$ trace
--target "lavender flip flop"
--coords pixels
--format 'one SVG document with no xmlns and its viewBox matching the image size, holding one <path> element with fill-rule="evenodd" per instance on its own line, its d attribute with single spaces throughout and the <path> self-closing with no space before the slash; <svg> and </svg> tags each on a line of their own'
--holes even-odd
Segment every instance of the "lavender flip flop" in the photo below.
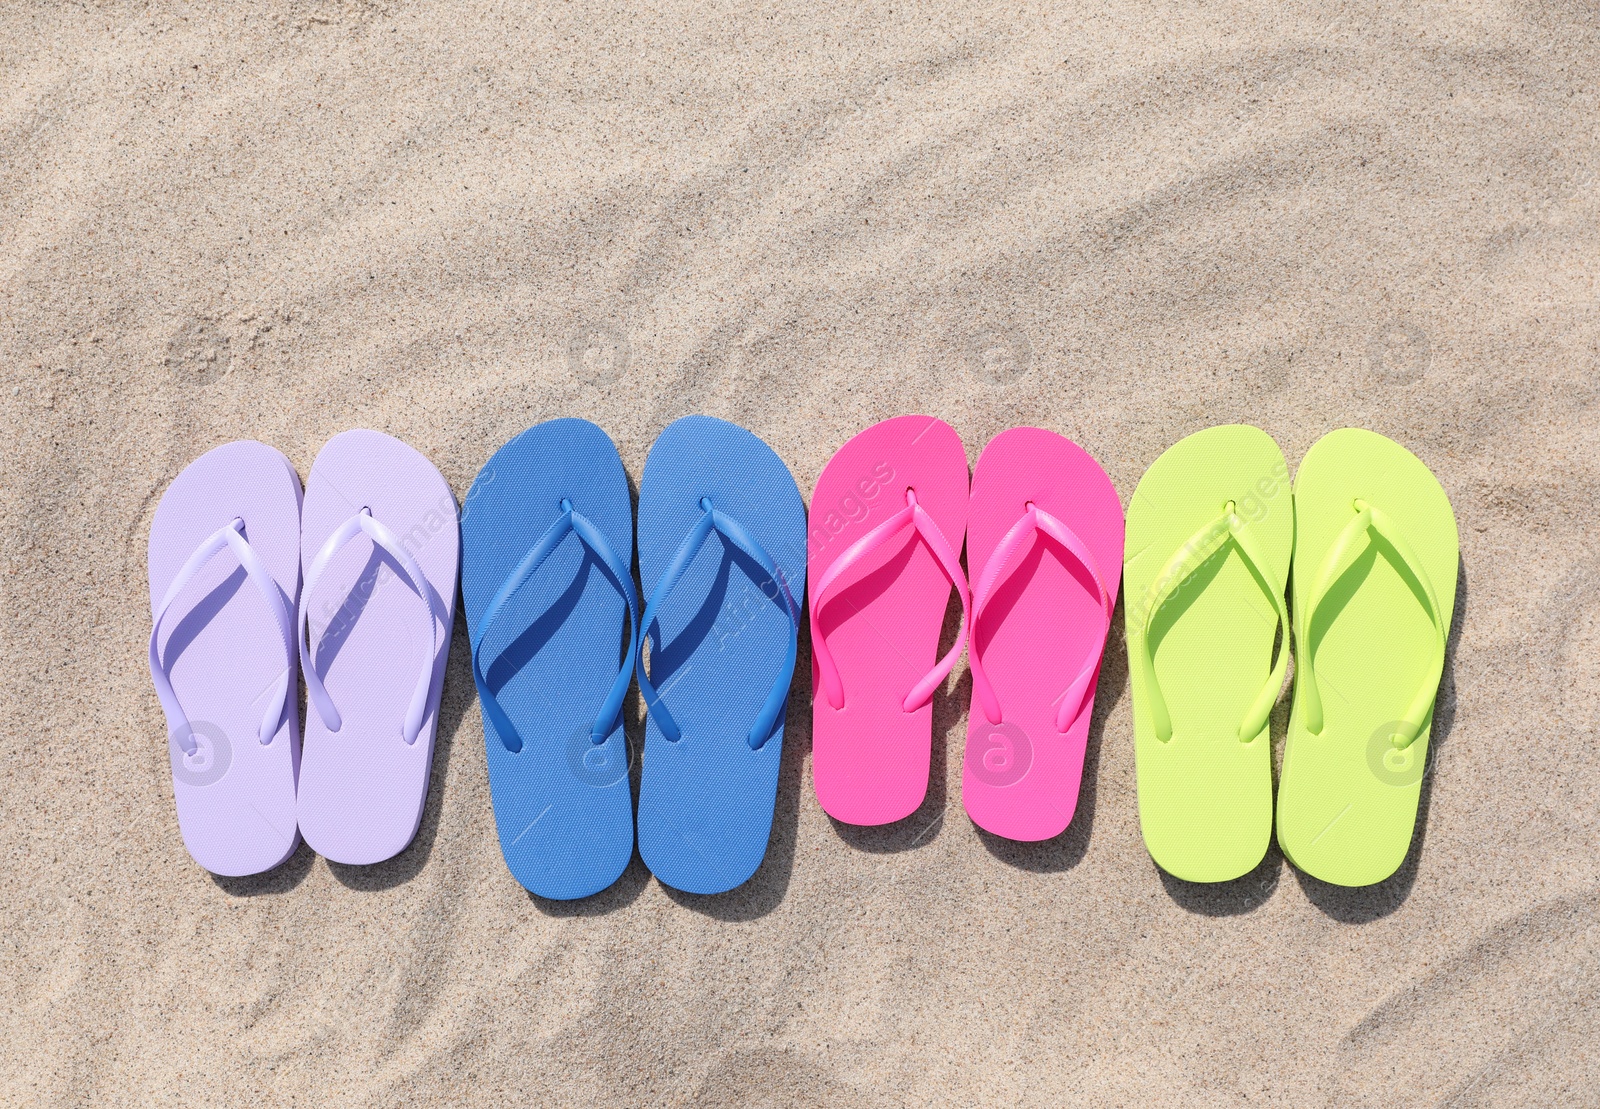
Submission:
<svg viewBox="0 0 1600 1109">
<path fill-rule="evenodd" d="M 329 440 L 314 462 L 306 488 L 300 549 L 305 575 L 298 620 L 299 652 L 308 693 L 307 733 L 298 794 L 298 827 L 310 846 L 333 862 L 370 865 L 398 854 L 416 836 L 426 797 L 453 617 L 459 558 L 458 513 L 453 494 L 436 468 L 421 454 L 395 438 L 370 430 L 351 430 Z"/>
<path fill-rule="evenodd" d="M 151 676 L 167 719 L 174 795 L 184 845 L 198 864 L 219 875 L 240 876 L 265 872 L 287 859 L 299 843 L 295 816 L 299 742 L 295 694 L 297 667 L 291 614 L 298 596 L 301 490 L 297 475 L 283 454 L 257 441 L 239 441 L 215 448 L 190 464 L 163 494 L 152 523 L 148 559 L 153 621 L 149 650 Z"/>
</svg>

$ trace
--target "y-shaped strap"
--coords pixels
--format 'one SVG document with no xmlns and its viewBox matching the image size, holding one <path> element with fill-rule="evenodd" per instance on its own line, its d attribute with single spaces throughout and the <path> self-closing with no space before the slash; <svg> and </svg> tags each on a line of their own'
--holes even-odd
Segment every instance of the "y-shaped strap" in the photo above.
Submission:
<svg viewBox="0 0 1600 1109">
<path fill-rule="evenodd" d="M 484 712 L 492 720 L 505 748 L 514 754 L 523 748 L 522 738 L 490 689 L 482 668 L 482 653 L 488 634 L 510 597 L 532 576 L 570 531 L 600 558 L 615 586 L 626 601 L 629 617 L 629 650 L 592 725 L 590 734 L 593 744 L 603 744 L 617 725 L 631 672 L 631 653 L 636 649 L 639 631 L 637 597 L 628 566 L 621 560 L 599 529 L 564 498 L 560 503 L 562 513 L 533 546 L 501 586 L 482 615 L 473 635 L 472 666 Z"/>
<path fill-rule="evenodd" d="M 297 627 L 301 665 L 305 677 L 310 700 L 330 732 L 338 732 L 342 726 L 342 718 L 315 669 L 308 637 L 308 628 L 311 598 L 326 568 L 338 550 L 358 534 L 364 534 L 396 561 L 428 611 L 429 646 L 402 725 L 401 738 L 409 745 L 416 741 L 427 712 L 437 646 L 436 614 L 429 585 L 419 565 L 390 530 L 371 516 L 370 509 L 364 507 L 332 533 L 319 551 L 307 573 L 301 596 Z"/>
<path fill-rule="evenodd" d="M 1392 740 L 1393 746 L 1403 750 L 1417 738 L 1436 695 L 1444 664 L 1447 630 L 1431 579 L 1395 521 L 1379 509 L 1359 498 L 1352 502 L 1356 514 L 1344 528 L 1324 558 L 1312 589 L 1306 597 L 1299 639 L 1305 647 L 1300 667 L 1303 678 L 1299 688 L 1306 695 L 1306 719 L 1308 730 L 1313 734 L 1321 734 L 1325 723 L 1323 707 L 1314 667 L 1314 642 L 1310 633 L 1312 618 L 1334 583 L 1345 570 L 1347 557 L 1355 552 L 1357 541 L 1373 530 L 1383 537 L 1399 555 L 1407 570 L 1422 587 L 1428 608 L 1427 614 L 1435 630 L 1435 655 L 1430 661 L 1428 676 L 1407 710 Z"/>
<path fill-rule="evenodd" d="M 294 660 L 293 635 L 290 618 L 279 588 L 257 553 L 244 537 L 244 521 L 237 517 L 199 545 L 172 582 L 156 612 L 149 642 L 149 665 L 152 678 L 172 732 L 187 756 L 199 749 L 193 739 L 189 722 L 159 656 L 158 639 L 163 620 L 174 600 L 206 564 L 225 547 L 230 548 L 267 605 L 278 625 L 285 652 L 285 664 L 258 729 L 258 739 L 263 745 L 271 743 L 288 709 Z"/>
<path fill-rule="evenodd" d="M 675 743 L 682 738 L 681 729 L 646 674 L 643 658 L 643 640 L 650 638 L 658 608 L 672 591 L 712 531 L 716 531 L 758 564 L 767 575 L 779 596 L 767 595 L 766 582 L 760 584 L 761 592 L 773 601 L 781 598 L 791 623 L 785 656 L 776 679 L 746 738 L 751 750 L 759 750 L 771 735 L 786 701 L 796 660 L 799 614 L 785 578 L 763 546 L 737 522 L 714 508 L 709 498 L 703 497 L 700 502 L 703 514 L 683 540 L 646 606 L 639 649 L 635 654 L 635 669 L 648 712 L 666 739 Z"/>
<path fill-rule="evenodd" d="M 972 645 L 968 656 L 976 693 L 990 724 L 1003 723 L 1001 706 L 983 667 L 977 645 L 977 624 L 1007 564 L 1023 543 L 1037 532 L 1042 531 L 1068 550 L 1090 574 L 1096 585 L 1104 622 L 1097 641 L 1102 644 L 1111 622 L 1114 604 L 1092 552 L 1079 536 L 1063 522 L 1030 501 L 1026 512 L 1004 537 L 985 565 L 972 599 Z M 1064 734 L 1087 702 L 1086 694 L 1100 663 L 1101 651 L 1094 649 L 1060 699 L 1056 720 L 1057 731 Z"/>
<path fill-rule="evenodd" d="M 843 552 L 812 587 L 810 598 L 810 613 L 813 630 L 813 653 L 817 661 L 824 691 L 829 703 L 836 710 L 844 707 L 845 696 L 840 675 L 820 628 L 819 616 L 826 593 L 846 571 L 907 527 L 914 527 L 937 559 L 960 599 L 962 607 L 961 625 L 955 642 L 949 651 L 904 697 L 902 707 L 907 713 L 919 710 L 949 674 L 964 645 L 969 618 L 969 598 L 968 585 L 957 555 L 930 514 L 918 504 L 914 490 L 906 491 L 906 507 L 870 531 Z"/>
<path fill-rule="evenodd" d="M 1270 587 L 1275 578 L 1269 563 L 1243 519 L 1236 514 L 1234 502 L 1229 501 L 1219 517 L 1199 530 L 1174 552 L 1155 579 L 1155 587 L 1138 620 L 1130 623 L 1134 642 L 1130 642 L 1130 659 L 1148 694 L 1158 738 L 1164 743 L 1172 738 L 1173 730 L 1168 709 L 1156 678 L 1148 631 L 1157 611 L 1190 575 L 1231 538 L 1266 587 L 1285 637 L 1291 626 L 1283 596 Z M 1289 645 L 1286 638 L 1279 648 L 1276 664 L 1238 729 L 1240 742 L 1250 742 L 1260 733 L 1280 692 L 1287 667 Z"/>
</svg>

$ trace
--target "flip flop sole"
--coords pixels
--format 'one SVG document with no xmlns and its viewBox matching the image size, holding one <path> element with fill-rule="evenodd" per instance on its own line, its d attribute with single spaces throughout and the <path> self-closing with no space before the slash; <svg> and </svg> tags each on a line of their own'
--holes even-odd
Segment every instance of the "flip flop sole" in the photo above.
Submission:
<svg viewBox="0 0 1600 1109">
<path fill-rule="evenodd" d="M 166 672 L 190 722 L 196 750 L 186 754 L 174 737 L 168 741 L 176 806 L 185 846 L 198 864 L 222 876 L 243 876 L 267 871 L 287 859 L 299 843 L 295 814 L 296 777 L 299 765 L 299 731 L 293 701 L 270 742 L 263 745 L 257 734 L 270 696 L 283 677 L 286 653 L 275 617 L 233 555 L 224 550 L 207 563 L 172 601 L 158 647 Z M 243 533 L 278 587 L 283 604 L 292 612 L 298 597 L 301 486 L 284 455 L 260 442 L 240 441 L 215 448 L 190 464 L 164 493 L 153 519 L 149 543 L 149 568 L 152 608 L 156 610 L 183 566 L 202 543 L 235 518 L 243 521 Z"/>
<path fill-rule="evenodd" d="M 638 817 L 639 849 L 646 864 L 663 883 L 692 894 L 720 893 L 742 884 L 757 871 L 768 846 L 784 737 L 783 717 L 763 744 L 752 750 L 748 733 L 771 693 L 796 633 L 777 587 L 757 562 L 713 530 L 656 611 L 658 628 L 650 634 L 650 679 L 682 732 L 677 741 L 667 739 L 653 714 L 648 714 Z M 638 537 L 641 581 L 646 596 L 652 596 L 684 540 L 704 515 L 703 500 L 744 529 L 767 553 L 784 578 L 797 611 L 804 600 L 806 510 L 792 475 L 771 448 L 747 430 L 710 417 L 690 416 L 670 424 L 651 448 L 640 484 Z"/>
<path fill-rule="evenodd" d="M 620 721 L 601 745 L 592 744 L 590 730 L 618 671 L 628 634 L 626 601 L 577 534 L 568 533 L 532 577 L 506 601 L 486 644 L 480 644 L 480 620 L 502 584 L 561 514 L 564 499 L 591 521 L 631 570 L 633 551 L 632 507 L 626 475 L 614 445 L 604 431 L 584 419 L 558 419 L 535 426 L 501 447 L 480 470 L 462 506 L 463 601 L 474 646 L 479 648 L 490 689 L 520 734 L 521 749 L 513 751 L 485 714 L 485 745 L 496 824 L 506 865 L 518 882 L 531 892 L 550 899 L 578 899 L 606 889 L 621 875 L 632 855 L 634 838 L 628 748 Z"/>
<path fill-rule="evenodd" d="M 1057 730 L 1058 704 L 1086 661 L 1101 659 L 1106 639 L 1106 618 L 1095 579 L 1072 554 L 1040 531 L 1012 556 L 972 633 L 968 654 L 979 652 L 1002 709 L 1002 723 L 991 724 L 976 693 L 971 703 L 963 768 L 963 802 L 972 821 L 992 833 L 1023 842 L 1048 839 L 1064 831 L 1075 813 L 1092 713 L 1093 682 L 1086 703 L 1064 733 Z M 1123 561 L 1124 523 L 1120 500 L 1108 476 L 1091 456 L 1071 440 L 1040 428 L 1018 427 L 999 434 L 988 444 L 974 469 L 967 531 L 968 569 L 980 576 L 1003 539 L 1034 504 L 1072 529 L 1093 555 L 1114 605 Z"/>
<path fill-rule="evenodd" d="M 952 603 L 951 584 L 939 562 L 914 530 L 908 529 L 849 569 L 831 588 L 811 629 L 813 640 L 825 635 L 841 676 L 845 704 L 836 710 L 822 693 L 813 649 L 813 779 L 819 805 L 836 820 L 855 825 L 881 825 L 905 818 L 921 806 L 929 785 L 932 731 L 932 702 L 906 713 L 902 700 L 934 666 L 947 607 Z M 931 416 L 911 415 L 886 420 L 859 433 L 836 452 L 819 477 L 812 497 L 807 541 L 812 588 L 833 563 L 857 541 L 906 507 L 905 493 L 911 488 L 958 556 L 968 522 L 968 473 L 964 448 L 954 428 Z"/>
<path fill-rule="evenodd" d="M 1178 878 L 1200 882 L 1226 881 L 1250 872 L 1263 858 L 1272 833 L 1272 788 L 1269 726 L 1242 741 L 1238 732 L 1271 672 L 1279 621 L 1269 595 L 1234 544 L 1184 565 L 1181 583 L 1156 612 L 1149 611 L 1164 583 L 1157 580 L 1176 552 L 1233 504 L 1269 562 L 1268 588 L 1283 596 L 1293 548 L 1293 500 L 1284 456 L 1269 436 L 1255 427 L 1232 425 L 1207 429 L 1185 438 L 1165 452 L 1142 477 L 1128 511 L 1124 599 L 1130 653 L 1137 649 L 1135 627 L 1148 617 L 1155 676 L 1171 715 L 1172 736 L 1162 741 L 1152 712 L 1150 691 L 1130 664 L 1140 822 L 1147 848 L 1157 864 Z"/>
<path fill-rule="evenodd" d="M 1313 736 L 1307 728 L 1303 691 L 1298 688 L 1283 759 L 1278 801 L 1278 839 L 1286 855 L 1301 870 L 1330 883 L 1356 887 L 1384 880 L 1400 866 L 1409 850 L 1429 750 L 1432 710 L 1414 742 L 1399 751 L 1389 737 L 1421 686 L 1430 679 L 1438 632 L 1427 614 L 1426 590 L 1420 591 L 1396 549 L 1380 539 L 1366 547 L 1313 613 L 1308 643 L 1296 638 L 1297 670 L 1308 646 L 1315 645 L 1315 672 L 1326 717 L 1322 732 Z M 1370 503 L 1398 523 L 1429 578 L 1446 632 L 1453 616 L 1459 559 L 1458 529 L 1447 495 L 1426 465 L 1397 443 L 1369 431 L 1342 428 L 1324 437 L 1309 451 L 1296 474 L 1296 567 L 1293 592 L 1297 623 L 1305 610 L 1318 568 L 1356 512 L 1354 501 Z"/>
<path fill-rule="evenodd" d="M 339 731 L 331 732 L 313 704 L 308 706 L 297 810 L 300 828 L 309 845 L 333 862 L 370 865 L 400 853 L 416 835 L 426 799 L 453 618 L 459 560 L 459 529 L 455 496 L 432 463 L 409 445 L 374 430 L 353 430 L 331 438 L 312 465 L 302 512 L 301 569 L 309 585 L 313 563 L 329 536 L 362 510 L 393 533 L 423 572 L 431 597 L 417 596 L 394 558 L 364 535 L 357 535 L 335 553 L 307 598 L 314 666 L 342 719 Z M 407 743 L 401 726 L 421 673 L 432 675 L 427 712 L 415 741 Z M 430 656 L 428 622 L 435 624 Z"/>
</svg>

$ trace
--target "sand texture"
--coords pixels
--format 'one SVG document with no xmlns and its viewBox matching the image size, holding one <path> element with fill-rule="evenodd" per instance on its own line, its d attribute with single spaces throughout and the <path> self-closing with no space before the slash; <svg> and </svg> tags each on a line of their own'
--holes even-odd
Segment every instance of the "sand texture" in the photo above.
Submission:
<svg viewBox="0 0 1600 1109">
<path fill-rule="evenodd" d="M 1600 1106 L 1600 374 L 1600 16 L 1591 1 L 1437 3 L 725 4 L 13 3 L 0 5 L 0 548 L 5 662 L 0 698 L 0 1104 L 20 1105 Z M 431 794 L 414 846 L 371 869 L 331 865 L 305 848 L 269 876 L 215 880 L 187 857 L 176 824 L 162 714 L 146 669 L 146 544 L 158 495 L 194 456 L 239 437 L 280 447 L 304 474 L 328 437 L 358 425 L 401 436 L 436 462 L 459 498 L 494 448 L 540 419 L 581 414 L 611 433 L 636 485 L 652 440 L 673 418 L 701 411 L 749 426 L 787 461 L 807 497 L 830 452 L 871 421 L 914 410 L 949 420 L 975 460 L 990 436 L 1021 422 L 1059 430 L 1099 457 L 1126 503 L 1145 467 L 1180 436 L 1217 423 L 1254 422 L 1275 436 L 1293 466 L 1328 429 L 1355 424 L 1399 439 L 1436 471 L 1460 518 L 1463 570 L 1419 833 L 1399 874 L 1365 891 L 1303 878 L 1274 849 L 1255 873 L 1220 888 L 1165 879 L 1141 845 L 1120 606 L 1100 688 L 1081 809 L 1063 837 L 1027 847 L 979 834 L 960 806 L 961 762 L 971 681 L 963 661 L 935 700 L 934 782 L 920 812 L 882 830 L 835 825 L 810 785 L 809 637 L 803 634 L 770 854 L 748 886 L 712 899 L 667 891 L 636 860 L 612 890 L 574 905 L 530 898 L 500 860 L 464 623 L 457 617 Z"/>
</svg>

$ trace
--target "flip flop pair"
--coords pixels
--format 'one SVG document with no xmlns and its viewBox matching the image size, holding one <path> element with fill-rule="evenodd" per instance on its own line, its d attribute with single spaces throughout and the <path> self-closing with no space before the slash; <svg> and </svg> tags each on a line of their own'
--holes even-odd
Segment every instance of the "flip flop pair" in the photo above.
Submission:
<svg viewBox="0 0 1600 1109">
<path fill-rule="evenodd" d="M 999 435 L 983 450 L 969 487 L 964 447 L 953 428 L 929 416 L 904 416 L 867 428 L 838 451 L 817 480 L 808 535 L 814 680 L 814 782 L 822 809 L 844 823 L 875 826 L 905 818 L 920 806 L 927 792 L 931 757 L 932 697 L 959 658 L 970 620 L 973 690 L 963 768 L 963 801 L 972 821 L 990 832 L 1015 840 L 1045 840 L 1065 830 L 1075 812 L 1102 652 L 1116 600 L 1122 556 L 1123 521 L 1120 503 L 1105 471 L 1075 443 L 1042 428 L 1014 428 Z M 950 591 L 962 605 L 962 627 L 952 648 L 935 660 Z M 970 593 L 959 559 L 963 538 L 978 584 Z"/>
<path fill-rule="evenodd" d="M 583 419 L 556 419 L 530 429 L 502 447 L 481 470 L 465 502 L 463 591 L 483 716 L 494 813 L 504 858 L 517 882 L 546 899 L 576 899 L 598 893 L 618 879 L 633 853 L 635 829 L 622 701 L 636 676 L 648 712 L 636 830 L 640 855 L 665 884 L 690 893 L 720 893 L 744 883 L 761 864 L 769 839 L 805 577 L 803 504 L 788 468 L 766 444 L 743 428 L 708 417 L 691 415 L 665 428 L 648 455 L 639 492 L 637 533 L 644 608 L 633 582 L 634 525 L 627 477 L 614 444 L 599 427 Z"/>
<path fill-rule="evenodd" d="M 167 719 L 174 794 L 185 845 L 196 862 L 219 875 L 242 876 L 269 870 L 290 856 L 301 838 L 331 861 L 367 865 L 394 856 L 415 838 L 426 796 L 453 613 L 458 554 L 456 504 L 447 484 L 428 460 L 398 439 L 359 429 L 332 438 L 315 460 L 305 492 L 288 458 L 265 444 L 246 440 L 215 448 L 188 466 L 164 493 L 151 526 L 149 564 L 153 625 L 149 646 L 150 672 Z M 302 670 L 311 702 L 303 761 L 296 696 Z"/>
<path fill-rule="evenodd" d="M 1287 464 L 1273 440 L 1258 428 L 1234 425 L 1205 430 L 1178 442 L 1151 466 L 1138 485 L 1128 516 L 1126 620 L 1134 710 L 1139 811 L 1145 843 L 1157 864 L 1180 879 L 1219 882 L 1249 873 L 1263 858 L 1274 826 L 1269 717 L 1283 687 L 1291 641 L 1296 663 L 1294 698 L 1277 799 L 1278 840 L 1285 854 L 1300 870 L 1331 883 L 1355 887 L 1384 880 L 1400 866 L 1410 846 L 1456 588 L 1459 538 L 1449 501 L 1434 475 L 1409 451 L 1378 434 L 1356 429 L 1334 430 L 1309 451 L 1291 485 Z M 1284 600 L 1293 570 L 1293 618 Z"/>
</svg>

